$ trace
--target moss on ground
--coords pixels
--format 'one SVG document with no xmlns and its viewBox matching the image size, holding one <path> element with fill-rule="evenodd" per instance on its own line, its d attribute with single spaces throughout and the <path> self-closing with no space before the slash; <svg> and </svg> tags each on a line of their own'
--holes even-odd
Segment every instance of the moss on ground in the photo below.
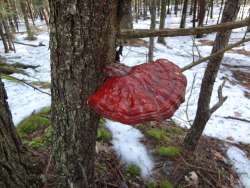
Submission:
<svg viewBox="0 0 250 188">
<path fill-rule="evenodd" d="M 112 134 L 105 128 L 100 126 L 98 129 L 97 134 L 97 141 L 108 142 L 112 140 Z"/>
<path fill-rule="evenodd" d="M 126 169 L 126 175 L 131 178 L 133 178 L 137 177 L 141 175 L 141 171 L 140 167 L 134 164 L 129 164 Z"/>
<path fill-rule="evenodd" d="M 181 152 L 181 149 L 179 147 L 169 146 L 165 147 L 164 146 L 157 148 L 156 152 L 159 156 L 164 157 L 175 157 L 180 156 Z"/>
<path fill-rule="evenodd" d="M 30 147 L 34 149 L 36 149 L 45 148 L 52 144 L 52 140 L 53 130 L 51 125 L 50 116 L 50 107 L 45 107 L 38 112 L 30 115 L 30 116 L 26 118 L 18 124 L 17 128 L 17 132 L 25 144 Z M 100 120 L 97 136 L 97 140 L 103 142 L 107 142 L 111 141 L 112 137 L 112 135 L 104 126 L 105 121 L 102 117 Z"/>
<path fill-rule="evenodd" d="M 52 132 L 53 132 L 50 119 L 50 107 L 46 107 L 37 113 L 33 114 L 26 118 L 18 124 L 17 128 L 17 132 L 25 144 L 34 149 L 38 149 L 40 148 L 47 147 L 52 141 Z"/>
</svg>

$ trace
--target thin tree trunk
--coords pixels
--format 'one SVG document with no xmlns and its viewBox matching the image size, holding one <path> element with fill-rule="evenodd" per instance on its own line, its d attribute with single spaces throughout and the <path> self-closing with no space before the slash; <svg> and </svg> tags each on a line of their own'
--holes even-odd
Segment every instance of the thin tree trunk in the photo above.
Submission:
<svg viewBox="0 0 250 188">
<path fill-rule="evenodd" d="M 116 31 L 119 26 L 116 19 L 118 3 L 117 0 L 109 0 L 96 1 L 88 0 L 82 1 L 68 0 L 64 1 L 58 0 L 49 0 L 50 6 L 50 32 L 51 53 L 52 95 L 52 121 L 55 133 L 53 146 L 55 155 L 54 157 L 58 178 L 57 187 L 64 188 L 72 187 L 75 188 L 90 188 L 95 187 L 94 178 L 95 151 L 96 135 L 99 117 L 88 105 L 87 99 L 102 83 L 104 79 L 103 69 L 106 65 L 115 61 L 115 49 Z"/>
<path fill-rule="evenodd" d="M 5 53 L 8 53 L 9 51 L 8 41 L 7 40 L 3 30 L 3 26 L 1 22 L 0 23 L 0 34 L 4 47 Z"/>
<path fill-rule="evenodd" d="M 184 3 L 182 11 L 182 16 L 180 26 L 180 28 L 185 28 L 186 22 L 186 18 L 187 10 L 188 0 L 184 0 Z"/>
<path fill-rule="evenodd" d="M 155 0 L 151 0 L 149 8 L 151 17 L 151 22 L 150 29 L 153 30 L 155 29 L 156 25 L 156 2 Z M 153 61 L 154 49 L 154 37 L 150 37 L 149 42 L 149 48 L 148 57 L 149 61 Z"/>
<path fill-rule="evenodd" d="M 160 24 L 159 29 L 164 29 L 165 25 L 166 15 L 166 6 L 167 2 L 166 0 L 162 0 L 161 3 L 161 11 L 160 20 Z M 166 44 L 165 39 L 164 37 L 158 37 L 158 43 L 160 43 L 164 45 Z"/>
<path fill-rule="evenodd" d="M 132 1 L 130 0 L 121 0 L 120 4 L 121 10 L 120 8 L 121 12 L 121 19 L 122 17 L 120 24 L 120 28 L 123 29 L 131 29 L 133 28 L 133 24 L 132 7 Z"/>
<path fill-rule="evenodd" d="M 198 106 L 195 119 L 193 124 L 190 130 L 186 136 L 184 140 L 184 148 L 189 151 L 194 151 L 198 144 L 198 142 L 205 128 L 206 124 L 210 117 L 213 112 L 210 108 L 211 97 L 214 85 L 224 53 L 216 58 L 212 58 L 208 63 L 202 82 L 198 103 Z M 238 13 L 240 4 L 240 0 L 228 0 L 226 3 L 222 18 L 222 22 L 229 22 L 235 20 Z M 221 49 L 225 48 L 228 44 L 231 33 L 231 30 L 226 32 L 219 32 L 216 37 L 212 52 L 215 53 Z"/>
<path fill-rule="evenodd" d="M 206 13 L 206 0 L 198 0 L 198 26 L 201 27 L 203 26 L 204 20 Z M 204 35 L 197 35 L 197 38 L 200 38 Z"/>
</svg>

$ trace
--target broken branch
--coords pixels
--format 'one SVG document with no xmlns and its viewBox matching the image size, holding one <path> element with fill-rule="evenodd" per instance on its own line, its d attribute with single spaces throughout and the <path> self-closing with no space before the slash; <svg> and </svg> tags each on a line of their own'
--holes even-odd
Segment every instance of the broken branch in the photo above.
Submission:
<svg viewBox="0 0 250 188">
<path fill-rule="evenodd" d="M 213 113 L 221 107 L 227 99 L 229 97 L 225 96 L 227 97 L 223 97 L 222 91 L 224 86 L 226 82 L 226 78 L 220 86 L 219 85 L 218 92 L 218 97 L 219 101 L 210 109 L 210 114 L 211 114 Z"/>
</svg>

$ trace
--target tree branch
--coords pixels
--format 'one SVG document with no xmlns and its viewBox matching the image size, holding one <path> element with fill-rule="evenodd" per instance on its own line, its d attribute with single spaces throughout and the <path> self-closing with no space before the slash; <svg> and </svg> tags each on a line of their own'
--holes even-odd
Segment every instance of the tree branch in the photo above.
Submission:
<svg viewBox="0 0 250 188">
<path fill-rule="evenodd" d="M 195 66 L 200 64 L 210 59 L 217 57 L 221 55 L 227 51 L 232 49 L 233 48 L 238 46 L 246 42 L 249 42 L 250 40 L 250 38 L 244 39 L 243 37 L 243 39 L 233 44 L 228 45 L 226 48 L 219 50 L 215 53 L 214 53 L 209 56 L 199 59 L 199 60 L 192 63 L 183 67 L 182 69 L 182 73 L 183 72 L 187 70 L 190 69 Z"/>
<path fill-rule="evenodd" d="M 210 114 L 212 114 L 222 106 L 227 99 L 229 97 L 225 96 L 227 97 L 223 97 L 222 91 L 224 86 L 226 82 L 226 80 L 224 80 L 222 84 L 219 86 L 218 91 L 218 97 L 219 101 L 210 109 Z"/>
<path fill-rule="evenodd" d="M 118 36 L 121 39 L 141 38 L 156 37 L 168 37 L 181 36 L 196 35 L 203 34 L 207 34 L 215 32 L 224 31 L 243 27 L 248 26 L 250 22 L 250 18 L 247 18 L 241 21 L 232 22 L 228 22 L 220 24 L 208 26 L 198 27 L 194 28 L 178 29 L 169 29 L 155 30 L 143 29 L 125 30 L 121 30 Z"/>
</svg>

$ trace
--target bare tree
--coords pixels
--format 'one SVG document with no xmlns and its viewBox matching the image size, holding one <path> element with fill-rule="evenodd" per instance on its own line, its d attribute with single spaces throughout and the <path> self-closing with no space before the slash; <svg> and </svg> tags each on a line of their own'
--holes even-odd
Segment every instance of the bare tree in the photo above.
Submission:
<svg viewBox="0 0 250 188">
<path fill-rule="evenodd" d="M 219 102 L 210 109 L 210 102 L 215 80 L 217 76 L 222 59 L 223 59 L 224 53 L 211 59 L 208 63 L 202 82 L 200 93 L 199 95 L 198 106 L 195 119 L 193 124 L 190 130 L 186 136 L 184 142 L 184 148 L 190 151 L 194 151 L 202 134 L 207 122 L 212 114 L 214 112 L 224 103 L 225 99 L 222 95 L 221 90 L 219 90 Z M 238 13 L 240 4 L 240 0 L 228 0 L 225 6 L 222 18 L 222 22 L 227 22 L 235 20 Z M 231 30 L 217 33 L 216 39 L 213 47 L 212 54 L 226 47 L 228 43 L 231 34 Z"/>
</svg>

